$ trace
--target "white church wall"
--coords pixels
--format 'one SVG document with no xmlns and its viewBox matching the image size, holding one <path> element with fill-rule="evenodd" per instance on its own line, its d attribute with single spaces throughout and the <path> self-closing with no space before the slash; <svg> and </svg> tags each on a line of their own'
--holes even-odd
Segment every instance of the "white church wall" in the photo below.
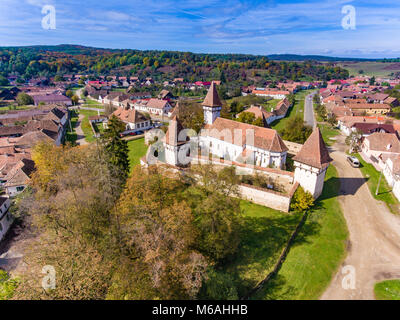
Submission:
<svg viewBox="0 0 400 320">
<path fill-rule="evenodd" d="M 290 196 L 282 195 L 276 192 L 270 191 L 264 189 L 256 188 L 252 186 L 242 184 L 239 186 L 239 190 L 242 196 L 242 198 L 257 204 L 272 208 L 273 209 L 285 212 L 289 212 L 290 207 L 291 197 Z"/>
</svg>

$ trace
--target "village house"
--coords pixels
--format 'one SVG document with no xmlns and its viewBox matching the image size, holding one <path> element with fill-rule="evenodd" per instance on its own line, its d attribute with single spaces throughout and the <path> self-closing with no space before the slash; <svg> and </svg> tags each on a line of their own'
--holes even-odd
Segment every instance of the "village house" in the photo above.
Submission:
<svg viewBox="0 0 400 320">
<path fill-rule="evenodd" d="M 34 104 L 36 107 L 40 104 L 46 104 L 44 105 L 53 104 L 62 104 L 67 106 L 71 106 L 72 102 L 70 98 L 63 95 L 55 94 L 50 94 L 46 95 L 37 95 L 33 96 Z"/>
<path fill-rule="evenodd" d="M 381 103 L 346 103 L 345 105 L 348 109 L 354 113 L 363 114 L 361 113 L 370 114 L 385 114 L 391 111 L 391 106 L 387 104 Z"/>
<path fill-rule="evenodd" d="M 159 94 L 158 97 L 159 99 L 166 100 L 174 99 L 174 97 L 170 91 L 166 90 L 162 90 Z"/>
<path fill-rule="evenodd" d="M 400 155 L 398 154 L 394 154 L 389 156 L 388 156 L 386 160 L 383 157 L 382 160 L 384 163 L 383 169 L 382 171 L 386 180 L 387 181 L 389 186 L 392 187 L 392 191 L 398 200 L 400 200 Z"/>
<path fill-rule="evenodd" d="M 134 109 L 126 108 L 119 108 L 112 114 L 117 117 L 123 122 L 124 122 L 126 126 L 126 130 L 122 134 L 126 135 L 130 133 L 135 133 L 139 131 L 143 131 L 148 130 L 152 128 L 151 119 L 149 119 L 142 113 Z"/>
<path fill-rule="evenodd" d="M 6 197 L 0 197 L 0 241 L 2 240 L 8 231 L 12 224 L 14 220 L 13 216 L 9 211 L 9 209 L 11 205 L 10 198 Z"/>
<path fill-rule="evenodd" d="M 162 116 L 169 116 L 172 109 L 172 107 L 167 100 L 162 100 L 153 98 L 147 101 L 145 99 L 134 104 L 134 108 L 139 111 L 145 112 L 153 115 Z"/>
<path fill-rule="evenodd" d="M 278 103 L 275 108 L 271 107 L 271 111 L 269 112 L 265 110 L 262 106 L 252 106 L 248 109 L 244 110 L 244 111 L 237 115 L 237 119 L 243 112 L 246 112 L 254 114 L 255 118 L 261 118 L 263 121 L 265 126 L 269 125 L 273 122 L 277 120 L 281 119 L 285 117 L 290 107 L 290 103 L 288 99 L 285 98 L 278 102 Z"/>
<path fill-rule="evenodd" d="M 361 149 L 366 158 L 378 164 L 380 156 L 387 155 L 400 154 L 400 142 L 396 134 L 377 132 L 372 134 L 365 138 L 362 144 Z"/>
<path fill-rule="evenodd" d="M 237 115 L 236 118 L 239 118 L 240 115 L 244 113 L 250 113 L 254 115 L 257 120 L 259 118 L 262 119 L 265 127 L 266 127 L 275 120 L 276 117 L 274 113 L 266 111 L 262 106 L 256 106 L 252 105 L 251 107 L 245 110 Z"/>
<path fill-rule="evenodd" d="M 151 99 L 152 97 L 151 93 L 147 92 L 135 92 L 131 93 L 132 100 L 133 99 L 137 100 L 144 99 Z"/>
<path fill-rule="evenodd" d="M 4 185 L 6 192 L 8 196 L 12 197 L 22 192 L 30 182 L 30 177 L 34 170 L 34 161 L 27 159 L 22 159 L 9 171 L 7 175 L 4 179 L 7 181 Z"/>
<path fill-rule="evenodd" d="M 271 90 L 273 89 L 267 90 L 258 90 L 256 89 L 252 91 L 252 94 L 257 95 L 255 96 L 270 97 L 274 99 L 283 99 L 287 97 L 290 93 L 289 91 L 285 90 Z"/>
</svg>

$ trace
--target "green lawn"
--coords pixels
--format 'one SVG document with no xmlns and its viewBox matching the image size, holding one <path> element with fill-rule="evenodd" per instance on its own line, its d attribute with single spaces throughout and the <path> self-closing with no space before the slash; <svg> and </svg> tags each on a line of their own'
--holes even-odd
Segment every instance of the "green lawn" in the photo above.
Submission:
<svg viewBox="0 0 400 320">
<path fill-rule="evenodd" d="M 284 247 L 295 229 L 301 218 L 301 214 L 289 214 L 251 203 L 243 200 L 240 205 L 244 215 L 243 220 L 243 226 L 241 232 L 242 241 L 233 261 L 225 265 L 222 270 L 232 276 L 240 298 L 245 295 L 271 272 Z"/>
<path fill-rule="evenodd" d="M 264 109 L 269 112 L 271 112 L 271 108 L 274 108 L 275 109 L 277 105 L 281 100 L 279 99 L 271 99 L 273 100 L 269 100 L 265 106 L 264 104 Z"/>
<path fill-rule="evenodd" d="M 375 296 L 377 300 L 400 300 L 400 280 L 386 280 L 388 281 L 383 281 L 375 284 L 374 290 Z"/>
<path fill-rule="evenodd" d="M 359 154 L 354 155 L 358 158 L 361 164 L 360 169 L 363 175 L 367 180 L 368 186 L 372 195 L 376 199 L 385 202 L 392 213 L 399 213 L 399 202 L 392 192 L 392 188 L 388 185 L 386 180 L 382 173 L 381 181 L 379 189 L 378 195 L 375 194 L 377 189 L 380 173 L 381 172 L 377 171 L 373 165 L 365 162 Z"/>
<path fill-rule="evenodd" d="M 89 108 L 94 108 L 99 109 L 104 108 L 104 105 L 95 100 L 92 99 L 88 97 L 87 97 L 83 100 L 85 101 L 82 107 Z"/>
<path fill-rule="evenodd" d="M 20 110 L 28 110 L 36 107 L 33 105 L 25 105 L 21 106 L 15 105 L 5 105 L 7 106 L 0 107 L 0 113 L 8 113 L 9 111 Z"/>
<path fill-rule="evenodd" d="M 301 117 L 301 119 L 304 119 L 304 107 L 305 97 L 309 94 L 316 90 L 305 90 L 299 92 L 295 94 L 295 103 L 293 107 L 289 109 L 287 116 L 284 118 L 276 121 L 271 124 L 271 128 L 276 130 L 280 132 L 285 128 L 289 120 L 289 119 L 293 118 L 297 116 Z"/>
<path fill-rule="evenodd" d="M 288 254 L 286 259 L 276 277 L 265 288 L 261 290 L 252 298 L 257 299 L 297 300 L 318 299 L 327 287 L 338 268 L 344 259 L 346 254 L 346 241 L 348 237 L 347 226 L 336 197 L 340 187 L 340 182 L 338 178 L 336 169 L 331 165 L 327 173 L 326 180 L 323 193 L 317 202 L 315 208 L 311 211 L 307 220 L 297 237 Z"/>
<path fill-rule="evenodd" d="M 98 111 L 82 110 L 83 109 L 79 110 L 79 114 L 85 115 L 84 116 L 84 118 L 82 120 L 81 127 L 83 131 L 85 136 L 85 140 L 90 143 L 96 140 L 95 139 L 94 134 L 89 122 L 89 116 L 98 115 Z"/>
<path fill-rule="evenodd" d="M 329 146 L 333 145 L 335 142 L 336 141 L 329 139 L 332 138 L 333 138 L 340 134 L 340 130 L 333 128 L 331 125 L 327 124 L 318 124 L 318 128 L 319 127 L 325 143 Z"/>
<path fill-rule="evenodd" d="M 131 168 L 135 166 L 140 164 L 140 160 L 144 155 L 145 157 L 148 148 L 145 144 L 144 142 L 144 138 L 140 138 L 142 139 L 133 140 L 128 142 L 129 153 L 129 157 Z"/>
<path fill-rule="evenodd" d="M 72 132 L 68 123 L 67 125 L 67 130 L 66 137 L 66 141 L 72 143 L 73 145 L 75 144 L 77 139 L 77 135 L 75 129 L 78 119 L 78 115 L 75 110 L 71 110 L 73 111 L 70 111 L 70 119 L 72 128 Z"/>
</svg>

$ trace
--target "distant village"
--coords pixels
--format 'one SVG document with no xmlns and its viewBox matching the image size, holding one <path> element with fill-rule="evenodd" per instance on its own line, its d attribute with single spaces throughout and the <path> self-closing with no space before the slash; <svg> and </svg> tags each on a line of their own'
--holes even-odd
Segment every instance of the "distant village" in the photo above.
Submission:
<svg viewBox="0 0 400 320">
<path fill-rule="evenodd" d="M 261 88 L 253 86 L 241 88 L 241 96 L 256 96 L 279 101 L 270 109 L 257 105 L 249 105 L 232 120 L 220 118 L 222 104 L 217 89 L 221 81 L 198 81 L 190 83 L 179 77 L 156 84 L 164 88 L 156 94 L 147 89 L 155 85 L 153 78 L 101 76 L 93 80 L 93 75 L 63 75 L 62 79 L 39 77 L 22 84 L 16 84 L 17 76 L 8 76 L 9 86 L 0 91 L 0 107 L 16 105 L 19 93 L 24 93 L 32 98 L 33 106 L 22 110 L 8 110 L 0 115 L 0 183 L 7 197 L 13 197 L 23 191 L 29 183 L 34 166 L 31 156 L 32 147 L 40 141 L 51 141 L 58 146 L 66 142 L 66 131 L 71 128 L 70 119 L 71 110 L 81 107 L 82 95 L 77 103 L 66 94 L 68 90 L 79 88 L 84 96 L 101 105 L 112 107 L 112 112 L 106 116 L 103 111 L 89 117 L 90 125 L 100 124 L 106 127 L 109 116 L 114 115 L 127 125 L 123 136 L 145 135 L 150 129 L 170 124 L 167 136 L 173 130 L 177 130 L 165 144 L 166 150 L 172 152 L 163 160 L 168 164 L 179 167 L 178 154 L 185 144 L 177 139 L 181 126 L 179 118 L 180 98 L 173 95 L 170 89 L 180 87 L 183 91 L 208 90 L 208 94 L 203 103 L 205 128 L 227 129 L 231 130 L 252 128 L 256 130 L 256 142 L 253 146 L 237 145 L 229 143 L 211 135 L 198 138 L 215 154 L 228 158 L 233 163 L 240 166 L 241 160 L 252 158 L 257 170 L 271 173 L 285 182 L 284 200 L 277 201 L 275 189 L 275 200 L 268 200 L 264 194 L 253 201 L 285 211 L 289 211 L 290 197 L 294 194 L 296 182 L 317 197 L 322 191 L 324 173 L 330 160 L 319 131 L 315 129 L 310 142 L 302 149 L 301 145 L 282 140 L 276 131 L 269 128 L 272 123 L 287 116 L 292 103 L 288 97 L 302 90 L 315 89 L 320 104 L 324 106 L 328 115 L 334 118 L 337 126 L 347 137 L 358 132 L 360 136 L 357 140 L 362 156 L 383 172 L 395 195 L 400 199 L 400 143 L 399 139 L 400 121 L 395 119 L 393 111 L 400 103 L 397 98 L 383 92 L 400 84 L 400 80 L 372 78 L 365 76 L 354 77 L 346 80 L 332 80 L 328 82 L 281 82 Z M 298 157 L 296 173 L 283 171 L 288 153 Z M 242 113 L 251 113 L 262 125 L 241 124 L 238 119 Z M 315 153 L 315 160 L 303 160 L 305 151 Z M 306 171 L 317 176 L 311 181 Z M 321 161 L 321 153 L 326 160 Z"/>
</svg>

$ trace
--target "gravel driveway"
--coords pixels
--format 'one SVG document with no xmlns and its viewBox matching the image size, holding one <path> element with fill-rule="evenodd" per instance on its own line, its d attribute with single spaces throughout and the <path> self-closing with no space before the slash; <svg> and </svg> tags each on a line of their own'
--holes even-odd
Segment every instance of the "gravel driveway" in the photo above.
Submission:
<svg viewBox="0 0 400 320">
<path fill-rule="evenodd" d="M 376 282 L 386 279 L 400 278 L 400 216 L 393 215 L 387 208 L 385 204 L 374 199 L 369 190 L 366 182 L 359 169 L 351 167 L 346 159 L 344 137 L 339 135 L 337 142 L 333 147 L 331 156 L 334 160 L 333 165 L 337 168 L 341 183 L 339 200 L 345 216 L 350 234 L 348 245 L 348 255 L 336 274 L 326 292 L 322 295 L 321 299 L 338 299 L 342 300 L 359 299 L 367 300 L 374 299 L 373 287 Z M 351 281 L 347 282 L 350 270 L 355 270 L 355 288 L 351 289 Z M 344 289 L 341 283 L 345 280 Z M 351 266 L 355 269 L 350 267 L 342 269 L 347 266 Z"/>
</svg>

